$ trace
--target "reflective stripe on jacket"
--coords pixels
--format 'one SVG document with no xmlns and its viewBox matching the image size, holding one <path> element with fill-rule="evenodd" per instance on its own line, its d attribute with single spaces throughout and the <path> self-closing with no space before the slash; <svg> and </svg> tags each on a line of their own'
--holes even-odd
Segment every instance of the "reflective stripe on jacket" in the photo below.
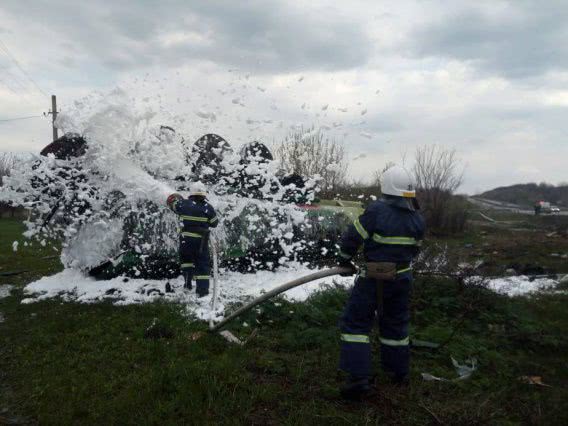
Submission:
<svg viewBox="0 0 568 426">
<path fill-rule="evenodd" d="M 365 261 L 405 263 L 410 263 L 418 253 L 425 230 L 425 223 L 421 214 L 408 208 L 397 199 L 383 198 L 370 204 L 362 215 L 354 221 L 342 237 L 339 255 L 344 258 L 353 257 L 361 245 L 363 246 Z"/>
<path fill-rule="evenodd" d="M 171 208 L 180 218 L 183 222 L 182 235 L 190 237 L 198 236 L 205 232 L 210 228 L 217 227 L 218 221 L 214 208 L 205 200 L 185 199 L 179 199 L 174 202 Z"/>
</svg>

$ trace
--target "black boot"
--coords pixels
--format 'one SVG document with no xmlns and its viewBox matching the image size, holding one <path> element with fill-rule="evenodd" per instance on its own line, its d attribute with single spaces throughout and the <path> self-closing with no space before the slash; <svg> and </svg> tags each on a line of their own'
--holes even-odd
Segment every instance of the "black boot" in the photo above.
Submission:
<svg viewBox="0 0 568 426">
<path fill-rule="evenodd" d="M 391 382 L 396 385 L 405 387 L 410 385 L 410 379 L 408 374 L 393 374 L 391 377 Z"/>
<path fill-rule="evenodd" d="M 203 281 L 198 279 L 196 282 L 196 293 L 199 298 L 201 298 L 208 295 L 209 293 L 209 286 L 208 281 Z"/>
<path fill-rule="evenodd" d="M 196 293 L 200 299 L 201 298 L 207 296 L 209 293 L 208 289 L 200 289 L 198 286 L 196 289 Z"/>
<path fill-rule="evenodd" d="M 189 290 L 193 289 L 192 288 L 192 274 L 188 273 L 189 272 L 184 272 L 183 274 L 185 282 L 184 285 L 184 289 Z"/>
<path fill-rule="evenodd" d="M 410 383 L 410 378 L 408 373 L 396 373 L 392 372 L 388 371 L 390 372 L 385 372 L 385 374 L 387 381 L 394 385 L 401 386 L 408 386 Z"/>
<path fill-rule="evenodd" d="M 370 393 L 372 389 L 371 379 L 368 377 L 350 377 L 344 386 L 340 390 L 341 398 L 349 400 L 359 400 Z"/>
</svg>

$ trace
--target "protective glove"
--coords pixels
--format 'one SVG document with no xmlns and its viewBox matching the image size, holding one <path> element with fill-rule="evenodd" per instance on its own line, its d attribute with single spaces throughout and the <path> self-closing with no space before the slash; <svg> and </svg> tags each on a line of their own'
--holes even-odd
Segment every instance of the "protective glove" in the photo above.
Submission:
<svg viewBox="0 0 568 426">
<path fill-rule="evenodd" d="M 340 276 L 347 277 L 351 276 L 357 273 L 357 268 L 353 261 L 347 259 L 341 258 L 340 257 L 337 261 L 337 266 L 344 268 L 349 268 L 349 271 L 340 274 Z"/>
<path fill-rule="evenodd" d="M 174 193 L 170 195 L 169 195 L 167 199 L 167 204 L 170 209 L 172 209 L 175 202 L 179 200 L 183 199 L 182 195 L 178 193 Z"/>
</svg>

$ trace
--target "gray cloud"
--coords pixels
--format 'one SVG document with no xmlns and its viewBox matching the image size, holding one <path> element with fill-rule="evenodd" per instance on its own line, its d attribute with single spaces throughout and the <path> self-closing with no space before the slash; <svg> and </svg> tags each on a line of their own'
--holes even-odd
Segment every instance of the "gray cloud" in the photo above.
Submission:
<svg viewBox="0 0 568 426">
<path fill-rule="evenodd" d="M 55 30 L 64 41 L 68 39 L 86 55 L 93 55 L 111 69 L 126 70 L 148 65 L 179 65 L 203 60 L 259 72 L 309 70 L 334 70 L 349 69 L 363 65 L 371 54 L 371 42 L 360 26 L 345 20 L 345 16 L 303 13 L 286 1 L 267 2 L 260 0 L 238 1 L 180 1 L 142 2 L 138 1 L 104 2 L 80 2 L 61 0 L 37 3 L 32 8 L 18 0 L 3 1 L 2 8 L 21 20 L 27 19 L 33 22 L 42 22 L 46 29 Z M 160 38 L 169 33 L 185 34 L 194 35 L 165 46 Z"/>
<path fill-rule="evenodd" d="M 409 50 L 412 55 L 422 57 L 434 56 L 460 60 L 469 62 L 482 72 L 489 74 L 497 74 L 512 79 L 538 76 L 548 71 L 564 69 L 568 66 L 568 46 L 565 42 L 568 38 L 568 6 L 565 1 L 515 1 L 498 4 L 508 6 L 498 12 L 471 7 L 460 9 L 455 13 L 438 20 L 429 22 L 420 26 L 409 35 Z M 496 6 L 497 2 L 485 4 Z"/>
<path fill-rule="evenodd" d="M 76 61 L 70 56 L 65 56 L 60 59 L 59 58 L 59 63 L 63 66 L 67 68 L 72 68 L 76 66 Z"/>
<path fill-rule="evenodd" d="M 347 2 L 284 0 L 263 1 L 101 0 L 82 2 L 67 0 L 1 0 L 1 38 L 43 89 L 58 94 L 63 111 L 75 100 L 97 88 L 103 92 L 118 85 L 126 89 L 140 105 L 154 109 L 168 124 L 174 115 L 186 118 L 178 125 L 193 137 L 207 131 L 219 132 L 235 143 L 254 139 L 277 140 L 293 125 L 319 123 L 329 129 L 330 136 L 343 138 L 351 154 L 366 154 L 353 169 L 354 176 L 366 178 L 386 160 L 399 161 L 402 152 L 411 156 L 415 146 L 431 143 L 457 148 L 469 166 L 465 190 L 474 190 L 535 178 L 530 170 L 539 170 L 538 179 L 554 181 L 565 180 L 565 159 L 568 155 L 566 114 L 568 73 L 548 72 L 568 67 L 567 8 L 560 2 L 509 1 L 403 1 L 394 6 L 371 0 Z M 1 76 L 17 93 L 2 87 L 1 116 L 6 118 L 39 114 L 50 106 L 29 84 L 27 90 L 17 87 L 11 75 L 25 79 L 7 57 L 0 55 Z M 51 136 L 48 119 L 4 123 L 0 137 L 1 148 L 39 150 Z M 216 113 L 217 121 L 198 120 L 197 112 Z M 306 79 L 283 75 L 288 72 L 300 72 Z"/>
<path fill-rule="evenodd" d="M 368 124 L 365 125 L 365 128 L 374 133 L 381 134 L 388 134 L 402 131 L 406 127 L 403 121 L 406 116 L 400 111 L 395 112 L 391 111 L 384 111 L 371 115 L 367 120 Z"/>
</svg>

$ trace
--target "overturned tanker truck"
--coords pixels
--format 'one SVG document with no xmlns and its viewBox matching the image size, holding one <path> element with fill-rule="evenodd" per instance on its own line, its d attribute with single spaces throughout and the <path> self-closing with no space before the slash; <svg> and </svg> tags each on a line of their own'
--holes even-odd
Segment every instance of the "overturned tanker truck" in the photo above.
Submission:
<svg viewBox="0 0 568 426">
<path fill-rule="evenodd" d="M 205 134 L 189 147 L 183 139 L 176 138 L 174 129 L 162 126 L 156 137 L 163 144 L 180 144 L 185 155 L 183 166 L 166 176 L 161 171 L 142 166 L 143 171 L 155 179 L 166 183 L 171 189 L 182 193 L 189 190 L 193 182 L 200 181 L 207 185 L 212 203 L 217 207 L 223 220 L 219 237 L 222 243 L 220 257 L 222 267 L 244 271 L 275 268 L 288 260 L 318 262 L 332 257 L 341 231 L 362 211 L 359 204 L 316 199 L 317 182 L 312 178 L 280 172 L 267 145 L 257 141 L 244 145 L 236 154 L 228 141 L 216 134 Z M 91 165 L 89 142 L 80 135 L 67 134 L 42 149 L 40 159 L 33 164 L 32 190 L 26 195 L 26 205 L 38 207 L 28 225 L 28 235 L 44 241 L 50 238 L 63 239 L 62 260 L 65 266 L 79 268 L 96 278 L 107 279 L 118 276 L 146 278 L 168 278 L 180 275 L 177 257 L 177 218 L 156 199 L 131 199 L 118 187 L 112 189 L 109 179 Z M 136 157 L 136 146 L 129 155 Z"/>
</svg>

